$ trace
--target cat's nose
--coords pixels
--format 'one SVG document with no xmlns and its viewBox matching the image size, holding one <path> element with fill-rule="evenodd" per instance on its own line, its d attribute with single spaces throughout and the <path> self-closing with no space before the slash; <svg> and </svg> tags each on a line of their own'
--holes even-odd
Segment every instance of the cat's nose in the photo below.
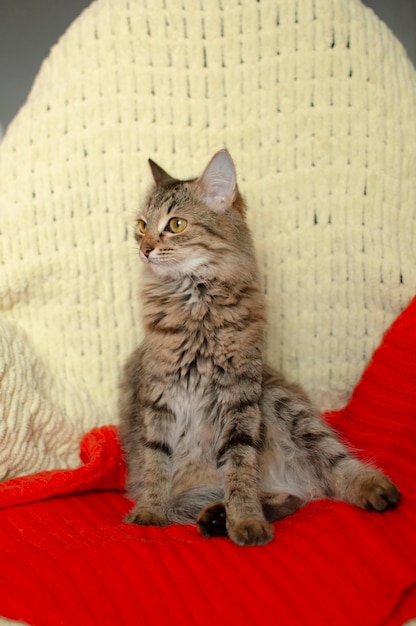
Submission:
<svg viewBox="0 0 416 626">
<path fill-rule="evenodd" d="M 140 253 L 144 261 L 145 259 L 146 263 L 150 254 L 154 248 L 150 246 L 146 245 L 140 248 Z"/>
</svg>

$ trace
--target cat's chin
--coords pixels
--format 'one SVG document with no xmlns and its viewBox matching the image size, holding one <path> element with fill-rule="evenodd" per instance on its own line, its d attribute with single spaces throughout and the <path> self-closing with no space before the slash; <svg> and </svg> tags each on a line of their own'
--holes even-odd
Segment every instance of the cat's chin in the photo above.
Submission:
<svg viewBox="0 0 416 626">
<path fill-rule="evenodd" d="M 221 264 L 214 264 L 210 263 L 206 261 L 198 263 L 190 261 L 175 262 L 175 263 L 163 261 L 151 261 L 146 263 L 145 272 L 157 279 L 177 281 L 188 279 L 203 283 L 212 281 L 227 282 L 243 281 L 252 279 L 254 273 L 242 263 L 236 268 L 233 263 Z"/>
<path fill-rule="evenodd" d="M 172 262 L 155 259 L 150 259 L 146 264 L 147 268 L 153 272 L 156 275 L 162 278 L 170 278 L 175 279 L 187 277 L 191 277 L 206 278 L 209 273 L 209 267 L 207 264 L 207 260 L 205 257 L 196 258 Z"/>
<path fill-rule="evenodd" d="M 163 264 L 149 263 L 146 268 L 150 272 L 158 277 L 163 278 L 169 278 L 173 279 L 178 278 L 181 274 L 178 269 L 173 267 L 169 264 Z"/>
</svg>

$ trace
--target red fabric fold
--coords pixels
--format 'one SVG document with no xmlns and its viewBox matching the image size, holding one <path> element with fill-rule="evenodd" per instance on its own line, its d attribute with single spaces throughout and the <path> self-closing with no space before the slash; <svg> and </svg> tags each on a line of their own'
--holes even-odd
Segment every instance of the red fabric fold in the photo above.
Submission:
<svg viewBox="0 0 416 626">
<path fill-rule="evenodd" d="M 46 471 L 10 480 L 0 484 L 0 509 L 15 505 L 33 502 L 57 496 L 72 494 L 93 490 L 115 489 L 116 490 L 124 490 L 126 471 L 119 444 L 116 426 L 108 426 L 94 429 L 83 438 L 80 445 L 80 458 L 83 465 L 73 470 L 58 470 Z"/>
<path fill-rule="evenodd" d="M 193 526 L 157 528 L 128 526 L 121 522 L 130 505 L 122 493 L 125 471 L 115 426 L 97 429 L 86 435 L 81 445 L 82 466 L 75 470 L 47 472 L 10 481 L 0 486 L 0 615 L 38 626 L 174 625 L 238 624 L 244 626 L 263 623 L 289 625 L 398 626 L 416 615 L 416 488 L 415 470 L 416 448 L 416 298 L 387 332 L 345 410 L 326 414 L 327 419 L 361 456 L 373 460 L 397 482 L 404 498 L 397 509 L 382 515 L 366 512 L 345 504 L 325 500 L 314 503 L 275 525 L 276 538 L 270 545 L 258 548 L 239 548 L 226 539 L 202 539 Z"/>
</svg>

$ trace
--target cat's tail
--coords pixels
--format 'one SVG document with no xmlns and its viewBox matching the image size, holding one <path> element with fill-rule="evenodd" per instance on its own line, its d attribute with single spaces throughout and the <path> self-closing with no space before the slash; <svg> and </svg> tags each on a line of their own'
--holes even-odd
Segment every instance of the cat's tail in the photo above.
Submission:
<svg viewBox="0 0 416 626">
<path fill-rule="evenodd" d="M 180 494 L 173 498 L 170 504 L 168 512 L 168 523 L 185 524 L 194 523 L 202 510 L 209 504 L 216 501 L 222 501 L 224 498 L 224 491 L 222 487 L 217 485 L 204 485 L 192 488 Z"/>
<path fill-rule="evenodd" d="M 210 505 L 214 505 L 209 514 L 210 520 L 213 515 L 213 511 L 220 511 L 219 514 L 225 523 L 224 491 L 222 487 L 217 485 L 206 485 L 192 488 L 180 494 L 172 500 L 169 508 L 168 517 L 169 523 L 186 524 L 195 523 L 198 519 L 198 525 L 201 520 L 201 512 L 210 509 Z M 291 494 L 283 493 L 261 493 L 261 500 L 264 517 L 269 522 L 276 522 L 292 514 L 304 505 L 305 501 Z"/>
<path fill-rule="evenodd" d="M 261 496 L 262 507 L 265 518 L 270 523 L 278 521 L 294 513 L 305 504 L 304 500 L 294 495 L 286 493 L 267 493 L 263 492 Z"/>
</svg>

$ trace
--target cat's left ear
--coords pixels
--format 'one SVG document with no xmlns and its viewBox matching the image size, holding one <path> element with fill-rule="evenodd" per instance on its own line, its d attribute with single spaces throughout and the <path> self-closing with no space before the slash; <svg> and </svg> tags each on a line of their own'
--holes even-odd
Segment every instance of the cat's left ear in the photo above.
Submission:
<svg viewBox="0 0 416 626">
<path fill-rule="evenodd" d="M 219 211 L 225 211 L 231 207 L 236 197 L 237 192 L 235 167 L 232 159 L 227 150 L 221 150 L 215 154 L 209 163 L 204 172 L 197 182 L 205 202 L 211 209 Z"/>
<path fill-rule="evenodd" d="M 176 180 L 173 178 L 165 171 L 158 165 L 150 159 L 148 161 L 151 169 L 154 180 L 157 186 L 173 182 Z"/>
</svg>

